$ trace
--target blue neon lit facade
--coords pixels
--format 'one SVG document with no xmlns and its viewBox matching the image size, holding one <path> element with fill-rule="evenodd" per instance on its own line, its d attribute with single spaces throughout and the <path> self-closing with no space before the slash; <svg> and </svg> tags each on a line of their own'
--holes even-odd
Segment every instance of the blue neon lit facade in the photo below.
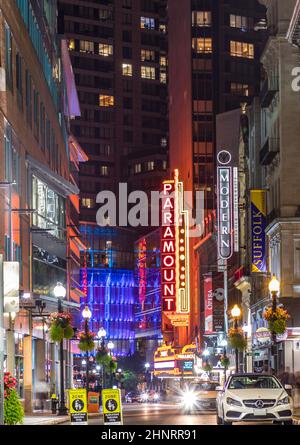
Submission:
<svg viewBox="0 0 300 445">
<path fill-rule="evenodd" d="M 129 231 L 112 228 L 103 228 L 87 224 L 81 226 L 82 239 L 88 249 L 82 253 L 81 266 L 81 289 L 87 295 L 82 300 L 82 309 L 87 303 L 92 312 L 92 317 L 90 327 L 96 334 L 100 327 L 104 327 L 107 333 L 106 340 L 112 340 L 115 346 L 114 351 L 115 356 L 124 356 L 134 353 L 134 338 L 135 334 L 134 325 L 135 286 L 133 262 L 133 236 Z"/>
<path fill-rule="evenodd" d="M 135 275 L 136 287 L 135 324 L 136 328 L 135 335 L 137 349 L 144 350 L 150 361 L 153 359 L 153 353 L 162 340 L 161 325 L 161 281 L 160 258 L 160 231 L 157 230 L 139 239 L 135 244 Z"/>
</svg>

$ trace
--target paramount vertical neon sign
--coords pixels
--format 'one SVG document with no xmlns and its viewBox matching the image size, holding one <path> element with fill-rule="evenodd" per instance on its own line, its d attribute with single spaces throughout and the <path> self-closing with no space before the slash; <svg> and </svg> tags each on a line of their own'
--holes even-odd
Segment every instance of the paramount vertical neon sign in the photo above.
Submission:
<svg viewBox="0 0 300 445">
<path fill-rule="evenodd" d="M 162 273 L 161 275 L 162 309 L 169 317 L 172 323 L 184 323 L 183 317 L 180 321 L 173 316 L 176 314 L 189 314 L 190 308 L 189 285 L 189 260 L 188 237 L 188 213 L 184 208 L 184 197 L 183 185 L 178 179 L 178 171 L 175 169 L 174 179 L 163 182 L 162 203 L 162 221 L 161 244 L 161 263 Z"/>
</svg>

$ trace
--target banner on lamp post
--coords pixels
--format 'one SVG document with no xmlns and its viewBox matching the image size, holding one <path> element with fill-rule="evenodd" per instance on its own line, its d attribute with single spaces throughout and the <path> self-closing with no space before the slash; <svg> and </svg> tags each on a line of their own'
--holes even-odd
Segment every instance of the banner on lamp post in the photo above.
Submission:
<svg viewBox="0 0 300 445">
<path fill-rule="evenodd" d="M 6 313 L 19 312 L 19 262 L 5 261 L 3 264 L 3 272 L 4 294 L 4 312 Z"/>
</svg>

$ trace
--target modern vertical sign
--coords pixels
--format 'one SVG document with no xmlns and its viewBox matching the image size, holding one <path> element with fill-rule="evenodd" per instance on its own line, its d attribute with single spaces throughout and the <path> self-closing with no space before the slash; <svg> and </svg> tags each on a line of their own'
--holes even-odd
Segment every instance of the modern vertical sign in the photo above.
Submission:
<svg viewBox="0 0 300 445">
<path fill-rule="evenodd" d="M 223 150 L 218 153 L 218 165 L 217 169 L 218 187 L 218 245 L 219 257 L 226 260 L 232 256 L 233 252 L 234 224 L 233 219 L 233 204 L 232 181 L 232 167 L 228 165 L 231 161 L 231 154 L 227 151 Z"/>
<path fill-rule="evenodd" d="M 251 263 L 252 267 L 251 268 L 252 272 L 257 273 L 267 272 L 266 253 L 266 235 L 265 231 L 266 227 L 266 194 L 265 190 L 250 190 L 251 212 Z"/>
</svg>

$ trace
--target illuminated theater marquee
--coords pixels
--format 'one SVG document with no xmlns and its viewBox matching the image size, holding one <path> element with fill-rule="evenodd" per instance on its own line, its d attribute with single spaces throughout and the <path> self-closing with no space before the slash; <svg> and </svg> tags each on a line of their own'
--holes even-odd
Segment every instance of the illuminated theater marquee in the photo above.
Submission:
<svg viewBox="0 0 300 445">
<path fill-rule="evenodd" d="M 172 324 L 177 325 L 173 314 L 188 314 L 190 309 L 189 295 L 188 264 L 188 212 L 184 210 L 183 188 L 183 184 L 178 181 L 178 171 L 175 169 L 174 179 L 163 182 L 162 216 L 161 255 L 162 281 L 161 280 L 162 297 L 162 309 L 170 319 Z M 189 319 L 181 320 L 180 325 L 185 325 Z"/>
</svg>

